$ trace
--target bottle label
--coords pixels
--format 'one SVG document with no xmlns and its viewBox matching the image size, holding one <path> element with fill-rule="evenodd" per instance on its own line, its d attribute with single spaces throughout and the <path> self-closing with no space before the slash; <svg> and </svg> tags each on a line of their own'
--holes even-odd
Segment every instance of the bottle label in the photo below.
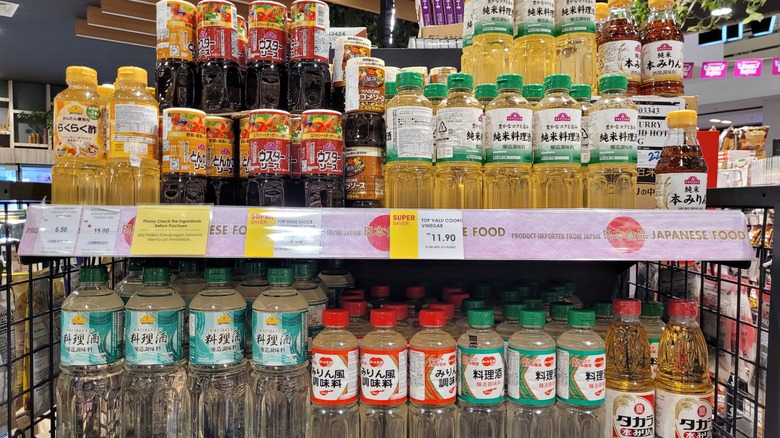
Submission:
<svg viewBox="0 0 780 438">
<path fill-rule="evenodd" d="M 360 368 L 361 382 L 360 402 L 383 405 L 392 405 L 406 402 L 407 395 L 407 349 L 406 347 L 394 350 L 375 350 L 361 347 L 361 364 Z"/>
<path fill-rule="evenodd" d="M 556 0 L 556 21 L 558 25 L 557 29 L 559 35 L 573 33 L 578 33 L 582 32 L 595 34 L 596 28 L 595 21 L 595 1 L 591 0 Z"/>
<path fill-rule="evenodd" d="M 327 5 L 321 2 L 312 2 L 300 1 L 290 6 L 290 15 L 292 19 L 292 26 L 312 26 L 325 27 L 329 26 L 329 9 Z"/>
<path fill-rule="evenodd" d="M 472 43 L 474 32 L 474 7 L 477 0 L 464 0 L 463 5 L 463 44 L 462 44 L 464 48 L 470 46 Z"/>
<path fill-rule="evenodd" d="M 686 172 L 684 173 L 668 173 L 662 174 L 656 173 L 656 189 L 657 209 L 668 210 L 702 210 L 706 208 L 707 173 L 694 173 Z"/>
<path fill-rule="evenodd" d="M 594 130 L 595 129 L 590 116 L 583 115 L 581 119 L 581 164 L 586 165 L 590 163 L 594 147 L 595 149 Z"/>
<path fill-rule="evenodd" d="M 369 146 L 346 147 L 346 156 L 347 164 L 345 181 L 347 193 L 347 199 L 352 200 L 382 200 L 384 197 L 384 185 L 383 152 L 381 148 Z"/>
<path fill-rule="evenodd" d="M 183 359 L 184 325 L 185 311 L 182 309 L 163 311 L 150 311 L 126 310 L 125 353 L 125 362 L 131 365 L 164 365 L 174 363 Z"/>
<path fill-rule="evenodd" d="M 377 58 L 362 57 L 354 61 L 350 61 L 346 66 L 345 107 L 345 112 L 362 111 L 380 113 L 385 113 L 385 93 L 384 89 L 385 81 L 384 61 Z"/>
<path fill-rule="evenodd" d="M 206 175 L 207 143 L 205 132 L 205 115 L 197 111 L 182 109 L 167 109 L 163 112 L 162 123 L 162 158 L 161 169 L 162 173 L 180 173 Z"/>
<path fill-rule="evenodd" d="M 250 162 L 250 141 L 249 137 L 250 127 L 248 116 L 240 119 L 239 126 L 240 131 L 239 140 L 240 164 L 240 178 L 247 178 L 250 172 L 251 167 Z"/>
<path fill-rule="evenodd" d="M 534 113 L 534 131 L 535 135 L 534 148 L 534 164 L 551 163 L 581 163 L 581 123 L 582 111 L 578 109 L 557 108 L 541 110 Z"/>
<path fill-rule="evenodd" d="M 293 178 L 299 178 L 301 175 L 302 142 L 302 137 L 301 116 L 291 116 L 290 124 L 291 138 L 290 157 L 291 155 L 290 164 L 290 173 Z"/>
<path fill-rule="evenodd" d="M 198 60 L 223 59 L 238 62 L 237 9 L 232 3 L 220 1 L 200 1 L 197 6 L 197 32 Z"/>
<path fill-rule="evenodd" d="M 326 175 L 343 176 L 343 154 L 342 119 L 340 114 L 333 112 L 313 112 L 303 115 L 302 124 L 301 171 L 303 175 Z"/>
<path fill-rule="evenodd" d="M 707 438 L 712 437 L 713 407 L 713 394 L 679 394 L 670 392 L 657 388 L 655 392 L 656 423 L 655 430 L 656 436 L 660 438 Z"/>
<path fill-rule="evenodd" d="M 304 363 L 307 358 L 307 311 L 293 312 L 270 312 L 253 310 L 252 328 L 253 332 L 253 363 L 262 366 L 277 366 L 296 365 Z"/>
<path fill-rule="evenodd" d="M 605 436 L 615 438 L 654 437 L 654 406 L 654 391 L 640 392 L 626 392 L 607 389 L 605 401 L 606 418 L 605 425 Z"/>
<path fill-rule="evenodd" d="M 652 378 L 655 379 L 657 373 L 658 363 L 658 353 L 660 342 L 660 338 L 649 338 L 650 352 L 650 359 L 652 375 Z"/>
<path fill-rule="evenodd" d="M 448 404 L 454 402 L 456 397 L 457 371 L 456 351 L 455 347 L 447 349 L 421 349 L 411 346 L 409 363 L 410 385 L 409 394 L 412 401 L 418 403 L 436 405 Z"/>
<path fill-rule="evenodd" d="M 642 46 L 641 56 L 642 68 L 642 81 L 683 81 L 683 63 L 684 43 L 680 41 L 665 40 L 648 43 Z"/>
<path fill-rule="evenodd" d="M 201 311 L 189 311 L 189 362 L 196 365 L 211 365 L 232 364 L 240 362 L 244 359 L 245 308 L 237 310 L 205 312 Z"/>
<path fill-rule="evenodd" d="M 250 112 L 249 131 L 249 166 L 251 175 L 264 174 L 289 175 L 291 171 L 291 150 L 290 115 L 284 111 L 264 110 Z"/>
<path fill-rule="evenodd" d="M 55 104 L 55 113 L 53 131 L 53 141 L 55 156 L 83 157 L 97 159 L 104 159 L 104 152 L 103 131 L 101 125 L 101 108 L 92 102 L 62 101 L 57 100 Z"/>
<path fill-rule="evenodd" d="M 534 34 L 555 35 L 555 0 L 516 0 L 514 15 L 515 37 L 530 35 Z"/>
<path fill-rule="evenodd" d="M 616 163 L 637 164 L 638 124 L 638 111 L 634 109 L 623 109 L 605 109 L 592 112 L 590 116 L 590 123 L 595 134 L 593 141 L 595 145 L 589 158 L 589 164 L 606 163 Z"/>
<path fill-rule="evenodd" d="M 307 323 L 308 329 L 308 345 L 310 346 L 313 339 L 324 329 L 323 320 L 323 312 L 326 308 L 327 300 L 325 300 L 320 302 L 310 303 L 308 307 Z"/>
<path fill-rule="evenodd" d="M 124 354 L 124 310 L 119 310 L 100 312 L 83 312 L 62 310 L 61 315 L 62 320 L 61 364 L 65 366 L 80 366 L 103 365 L 113 363 L 122 359 Z"/>
<path fill-rule="evenodd" d="M 503 347 L 488 349 L 481 349 L 460 347 L 460 383 L 458 387 L 458 398 L 470 403 L 483 404 L 500 403 L 504 398 L 504 369 Z"/>
<path fill-rule="evenodd" d="M 557 352 L 557 394 L 558 398 L 568 403 L 580 406 L 596 406 L 602 404 L 605 397 L 605 370 L 606 366 L 605 357 L 605 350 L 577 350 L 558 347 Z"/>
<path fill-rule="evenodd" d="M 311 371 L 312 375 L 312 402 L 323 405 L 342 405 L 357 402 L 358 384 L 358 363 L 359 357 L 358 348 L 347 350 L 335 350 L 321 349 L 315 347 L 312 351 Z"/>
<path fill-rule="evenodd" d="M 247 61 L 268 61 L 276 63 L 285 63 L 285 57 L 286 9 L 283 5 L 270 2 L 252 2 L 249 7 L 248 26 L 248 34 Z"/>
<path fill-rule="evenodd" d="M 156 4 L 156 51 L 157 59 L 182 59 L 186 61 L 194 61 L 193 52 L 195 48 L 196 9 L 194 5 L 180 1 L 161 1 Z"/>
<path fill-rule="evenodd" d="M 622 74 L 626 76 L 629 81 L 639 83 L 641 74 L 641 58 L 642 50 L 640 41 L 628 40 L 621 40 L 603 43 L 598 46 L 597 53 L 597 72 L 599 77 L 608 74 Z"/>
<path fill-rule="evenodd" d="M 309 60 L 319 61 L 327 63 L 330 46 L 330 41 L 325 27 L 305 26 L 295 26 L 290 29 L 289 35 L 290 41 L 290 61 Z"/>
<path fill-rule="evenodd" d="M 482 163 L 483 154 L 482 150 L 483 118 L 482 110 L 478 108 L 445 108 L 437 111 L 435 128 L 436 146 L 436 162 L 442 162 L 461 161 Z"/>
<path fill-rule="evenodd" d="M 401 106 L 388 108 L 386 113 L 387 131 L 386 141 L 387 147 L 387 161 L 414 161 L 431 162 L 433 155 L 433 139 L 431 135 L 433 120 L 433 109 L 421 106 Z"/>
<path fill-rule="evenodd" d="M 516 402 L 533 405 L 544 405 L 554 403 L 556 394 L 556 349 L 542 350 L 528 350 L 516 348 L 510 346 L 508 352 L 508 397 Z"/>
<path fill-rule="evenodd" d="M 108 158 L 124 158 L 135 157 L 143 159 L 157 159 L 156 147 L 159 133 L 159 126 L 158 109 L 156 105 L 140 104 L 121 104 L 112 102 L 107 105 L 109 125 L 109 143 Z"/>
<path fill-rule="evenodd" d="M 234 141 L 233 123 L 232 119 L 219 117 L 206 117 L 206 126 L 208 153 L 206 172 L 207 176 L 212 177 L 223 177 L 228 178 L 234 176 L 234 162 L 235 162 L 233 145 Z"/>
<path fill-rule="evenodd" d="M 513 35 L 514 19 L 514 0 L 481 0 L 474 5 L 479 8 L 479 18 L 474 25 L 474 36 L 491 33 L 496 33 L 509 35 Z"/>
<path fill-rule="evenodd" d="M 487 112 L 485 124 L 485 134 L 488 146 L 486 150 L 486 162 L 533 163 L 532 131 L 533 117 L 533 110 L 521 108 L 515 109 L 494 109 Z"/>
<path fill-rule="evenodd" d="M 366 38 L 354 36 L 346 36 L 342 39 L 336 39 L 335 43 L 333 69 L 333 83 L 334 87 L 345 87 L 345 74 L 347 63 L 350 59 L 362 57 L 371 57 L 371 41 Z"/>
</svg>

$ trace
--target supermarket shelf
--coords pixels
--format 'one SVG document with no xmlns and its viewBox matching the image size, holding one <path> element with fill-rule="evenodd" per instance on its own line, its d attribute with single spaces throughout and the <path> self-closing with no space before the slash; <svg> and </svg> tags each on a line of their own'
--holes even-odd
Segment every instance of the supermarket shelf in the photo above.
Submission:
<svg viewBox="0 0 780 438">
<path fill-rule="evenodd" d="M 32 143 L 14 142 L 14 146 L 17 147 L 27 147 L 32 148 L 47 149 L 50 147 L 49 144 L 45 143 Z"/>
<path fill-rule="evenodd" d="M 722 188 L 708 189 L 707 194 L 707 206 L 719 208 L 773 208 L 780 205 L 780 186 L 750 186 L 752 187 L 729 188 Z"/>
<path fill-rule="evenodd" d="M 0 201 L 16 200 L 19 201 L 38 201 L 51 196 L 51 184 L 45 183 L 15 182 L 0 181 Z"/>
</svg>

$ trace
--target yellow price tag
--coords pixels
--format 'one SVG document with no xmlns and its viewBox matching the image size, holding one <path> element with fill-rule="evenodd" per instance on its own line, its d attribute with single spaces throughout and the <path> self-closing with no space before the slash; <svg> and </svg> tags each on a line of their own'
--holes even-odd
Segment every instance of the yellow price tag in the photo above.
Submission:
<svg viewBox="0 0 780 438">
<path fill-rule="evenodd" d="M 418 249 L 418 227 L 419 215 L 417 210 L 390 210 L 390 225 L 389 229 L 390 241 L 390 259 L 417 259 L 419 254 Z"/>
<path fill-rule="evenodd" d="M 130 254 L 134 256 L 205 256 L 211 216 L 211 206 L 183 205 L 143 205 L 137 207 L 137 212 Z"/>
<path fill-rule="evenodd" d="M 274 242 L 270 237 L 276 232 L 272 229 L 277 225 L 277 219 L 269 215 L 271 210 L 259 208 L 248 208 L 247 226 L 244 256 L 252 258 L 269 258 L 274 257 Z"/>
</svg>

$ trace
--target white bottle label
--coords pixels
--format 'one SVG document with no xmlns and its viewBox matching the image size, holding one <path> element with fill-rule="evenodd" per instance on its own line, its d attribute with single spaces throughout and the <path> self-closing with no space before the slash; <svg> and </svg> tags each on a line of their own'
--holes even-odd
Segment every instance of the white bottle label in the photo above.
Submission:
<svg viewBox="0 0 780 438">
<path fill-rule="evenodd" d="M 642 46 L 642 81 L 660 80 L 683 81 L 683 63 L 684 43 L 679 41 L 666 40 L 648 43 Z"/>
<path fill-rule="evenodd" d="M 486 162 L 533 163 L 533 158 L 532 138 L 533 110 L 524 108 L 510 109 L 502 108 L 488 111 L 486 115 L 485 125 L 486 149 Z"/>
<path fill-rule="evenodd" d="M 307 344 L 310 350 L 312 341 L 324 328 L 323 321 L 323 313 L 326 308 L 327 300 L 319 302 L 310 303 L 308 307 L 307 322 L 308 328 Z"/>
<path fill-rule="evenodd" d="M 407 397 L 407 347 L 395 350 L 373 350 L 365 348 L 361 348 L 361 364 L 360 368 L 361 388 L 360 397 L 362 402 L 372 404 L 393 405 L 405 402 Z"/>
<path fill-rule="evenodd" d="M 605 381 L 605 350 L 577 350 L 558 347 L 557 352 L 557 397 L 568 403 L 580 406 L 596 406 L 602 404 L 605 397 L 606 386 Z"/>
<path fill-rule="evenodd" d="M 656 189 L 657 209 L 668 210 L 702 210 L 706 208 L 707 177 L 707 173 L 674 173 L 660 174 L 656 173 Z"/>
<path fill-rule="evenodd" d="M 514 22 L 515 28 L 515 36 L 523 36 L 533 34 L 539 34 L 554 35 L 555 27 L 555 0 L 515 0 Z"/>
<path fill-rule="evenodd" d="M 489 349 L 459 348 L 460 364 L 460 383 L 458 387 L 458 398 L 470 403 L 483 404 L 500 403 L 504 398 L 504 374 L 505 370 L 503 353 L 503 347 Z"/>
<path fill-rule="evenodd" d="M 319 404 L 330 405 L 339 405 L 352 403 L 357 401 L 358 383 L 358 348 L 347 350 L 331 350 L 314 348 L 312 352 L 312 401 Z"/>
<path fill-rule="evenodd" d="M 641 61 L 642 49 L 640 41 L 628 40 L 621 40 L 604 43 L 598 46 L 597 55 L 597 72 L 599 77 L 608 74 L 622 74 L 626 76 L 629 81 L 639 82 L 641 73 Z"/>
<path fill-rule="evenodd" d="M 394 107 L 388 108 L 386 113 L 387 137 L 387 161 L 416 161 L 431 162 L 433 154 L 433 140 L 431 135 L 433 120 L 433 109 L 424 107 L 411 106 L 407 107 Z"/>
<path fill-rule="evenodd" d="M 595 34 L 596 29 L 595 20 L 595 0 L 556 0 L 556 18 L 558 34 L 579 33 L 583 32 Z"/>
<path fill-rule="evenodd" d="M 712 436 L 713 407 L 712 394 L 676 394 L 660 389 L 656 389 L 656 403 L 655 407 L 656 419 L 656 436 L 660 438 L 708 438 Z"/>
<path fill-rule="evenodd" d="M 590 114 L 590 122 L 594 136 L 592 141 L 595 145 L 589 157 L 589 164 L 608 163 L 616 163 L 637 164 L 638 126 L 638 111 L 633 109 L 603 109 Z"/>
<path fill-rule="evenodd" d="M 606 416 L 605 427 L 605 437 L 619 438 L 652 437 L 654 433 L 654 391 L 642 392 L 625 392 L 607 389 L 605 403 Z"/>
<path fill-rule="evenodd" d="M 482 162 L 483 156 L 482 148 L 483 120 L 482 110 L 477 108 L 445 108 L 437 111 L 435 128 L 436 148 L 436 162 L 458 161 Z"/>
<path fill-rule="evenodd" d="M 653 380 L 656 377 L 658 365 L 658 351 L 660 342 L 660 338 L 649 338 L 650 352 L 650 356 L 652 375 Z"/>
<path fill-rule="evenodd" d="M 593 123 L 591 123 L 591 117 L 583 115 L 581 121 L 581 163 L 585 165 L 589 164 L 592 154 L 593 148 L 595 148 L 594 133 Z"/>
<path fill-rule="evenodd" d="M 481 0 L 475 4 L 480 8 L 479 13 L 479 17 L 474 26 L 474 36 L 490 33 L 501 33 L 509 35 L 513 35 L 514 21 L 514 0 Z"/>
<path fill-rule="evenodd" d="M 409 395 L 411 400 L 417 403 L 436 405 L 446 404 L 454 402 L 456 397 L 457 372 L 456 351 L 455 347 L 440 350 L 432 349 L 420 349 L 412 347 L 410 351 L 409 367 L 410 381 Z"/>
<path fill-rule="evenodd" d="M 556 394 L 556 354 L 555 349 L 545 350 L 527 350 L 510 347 L 508 353 L 508 396 L 515 402 L 534 405 L 541 405 L 554 403 Z"/>
<path fill-rule="evenodd" d="M 534 163 L 581 163 L 581 126 L 582 111 L 578 109 L 557 108 L 537 111 L 534 115 Z"/>
</svg>

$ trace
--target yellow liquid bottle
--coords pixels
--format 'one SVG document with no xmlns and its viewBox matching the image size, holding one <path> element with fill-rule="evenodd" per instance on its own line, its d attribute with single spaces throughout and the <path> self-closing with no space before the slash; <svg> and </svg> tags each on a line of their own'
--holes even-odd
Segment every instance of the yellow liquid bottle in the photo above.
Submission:
<svg viewBox="0 0 780 438">
<path fill-rule="evenodd" d="M 631 209 L 636 207 L 638 119 L 638 107 L 625 96 L 627 81 L 624 75 L 608 75 L 602 77 L 599 83 L 600 98 L 590 109 L 593 137 L 591 142 L 593 146 L 589 164 L 586 183 L 589 208 L 608 208 Z"/>
<path fill-rule="evenodd" d="M 435 129 L 437 165 L 434 174 L 435 178 L 434 189 L 434 207 L 454 209 L 478 209 L 482 207 L 481 197 L 482 193 L 482 122 L 483 114 L 481 105 L 472 94 L 473 79 L 471 75 L 464 73 L 456 73 L 448 77 L 448 97 L 442 101 L 437 112 Z"/>
<path fill-rule="evenodd" d="M 475 46 L 473 45 L 474 27 L 475 22 L 474 17 L 476 12 L 473 6 L 476 4 L 476 0 L 464 0 L 463 9 L 464 7 L 464 14 L 463 33 L 461 63 L 461 71 L 474 75 L 473 67 L 474 67 L 473 57 L 474 59 Z"/>
<path fill-rule="evenodd" d="M 423 79 L 419 72 L 400 72 L 397 79 L 398 94 L 386 104 L 387 147 L 387 163 L 385 167 L 385 207 L 390 208 L 433 208 L 433 174 L 432 170 L 433 152 L 433 140 L 432 136 L 433 110 L 431 103 L 422 95 Z"/>
<path fill-rule="evenodd" d="M 511 62 L 510 51 L 513 39 L 514 16 L 512 3 L 507 4 L 501 0 L 479 0 L 472 7 L 478 16 L 474 23 L 473 47 L 474 45 L 473 70 L 474 83 L 478 84 L 489 83 L 495 83 L 497 76 L 511 71 Z"/>
<path fill-rule="evenodd" d="M 656 431 L 654 435 L 658 438 L 673 438 L 677 436 L 685 436 L 689 432 L 694 432 L 699 436 L 711 436 L 713 417 L 713 387 L 708 374 L 708 354 L 707 345 L 697 321 L 698 308 L 693 300 L 670 300 L 668 309 L 670 317 L 660 341 L 658 356 L 658 370 L 655 381 L 656 392 L 655 397 Z M 693 425 L 693 430 L 682 430 L 688 425 Z"/>
<path fill-rule="evenodd" d="M 614 303 L 615 317 L 606 337 L 606 396 L 605 403 L 606 411 L 605 432 L 603 436 L 619 438 L 641 436 L 650 437 L 654 431 L 654 387 L 651 377 L 650 347 L 645 330 L 640 322 L 641 302 L 636 299 L 617 299 Z"/>
<path fill-rule="evenodd" d="M 54 109 L 53 144 L 55 164 L 52 169 L 52 203 L 57 204 L 71 204 L 102 205 L 106 203 L 107 175 L 105 164 L 104 128 L 105 118 L 105 103 L 98 93 L 97 80 L 97 71 L 87 67 L 71 66 L 66 69 L 66 81 L 69 86 L 54 98 Z"/>
<path fill-rule="evenodd" d="M 545 98 L 534 109 L 534 165 L 533 169 L 535 190 L 535 202 L 537 208 L 578 208 L 582 206 L 582 185 L 580 168 L 581 150 L 581 120 L 582 112 L 581 105 L 568 95 L 571 88 L 571 79 L 569 75 L 556 74 L 549 76 L 546 80 Z"/>
<path fill-rule="evenodd" d="M 574 84 L 572 88 L 570 95 L 581 105 L 582 109 L 581 134 L 581 165 L 580 169 L 582 174 L 583 186 L 583 203 L 582 207 L 587 208 L 589 207 L 587 203 L 588 195 L 586 182 L 588 165 L 592 143 L 592 125 L 590 119 L 591 97 L 591 89 L 589 85 L 585 84 Z"/>
<path fill-rule="evenodd" d="M 599 25 L 597 36 L 597 73 L 598 79 L 608 74 L 624 74 L 628 79 L 627 95 L 639 95 L 641 79 L 641 40 L 637 24 L 630 10 L 632 4 L 630 0 L 609 0 L 610 14 L 606 20 Z"/>
<path fill-rule="evenodd" d="M 594 91 L 596 87 L 596 62 L 597 48 L 595 34 L 596 29 L 595 20 L 595 0 L 556 0 L 556 19 L 557 23 L 556 52 L 556 59 L 558 63 L 557 73 L 570 75 L 573 83 L 582 83 L 589 84 Z"/>
<path fill-rule="evenodd" d="M 642 303 L 641 316 L 640 320 L 647 333 L 650 347 L 651 361 L 651 366 L 652 378 L 655 378 L 657 373 L 658 351 L 660 339 L 665 329 L 665 325 L 662 320 L 663 312 L 663 303 L 652 301 Z"/>
<path fill-rule="evenodd" d="M 522 87 L 522 95 L 534 108 L 544 97 L 544 85 L 540 84 L 527 84 Z"/>
<path fill-rule="evenodd" d="M 484 171 L 483 194 L 484 209 L 533 208 L 533 192 L 532 175 L 533 151 L 532 140 L 533 106 L 521 96 L 523 77 L 516 74 L 506 74 L 498 76 L 498 86 L 500 94 L 486 107 L 485 128 L 486 147 Z"/>
<path fill-rule="evenodd" d="M 542 83 L 545 77 L 555 73 L 557 66 L 555 40 L 555 0 L 515 0 L 515 38 L 511 49 L 512 59 L 512 71 L 521 75 L 527 84 Z"/>
<path fill-rule="evenodd" d="M 434 118 L 431 125 L 432 138 L 435 145 L 435 119 L 436 113 L 441 103 L 447 95 L 447 87 L 445 83 L 430 83 L 425 85 L 424 90 L 424 97 L 430 101 L 432 105 Z M 433 164 L 435 167 L 436 161 L 436 157 L 434 152 L 433 157 Z"/>
</svg>

